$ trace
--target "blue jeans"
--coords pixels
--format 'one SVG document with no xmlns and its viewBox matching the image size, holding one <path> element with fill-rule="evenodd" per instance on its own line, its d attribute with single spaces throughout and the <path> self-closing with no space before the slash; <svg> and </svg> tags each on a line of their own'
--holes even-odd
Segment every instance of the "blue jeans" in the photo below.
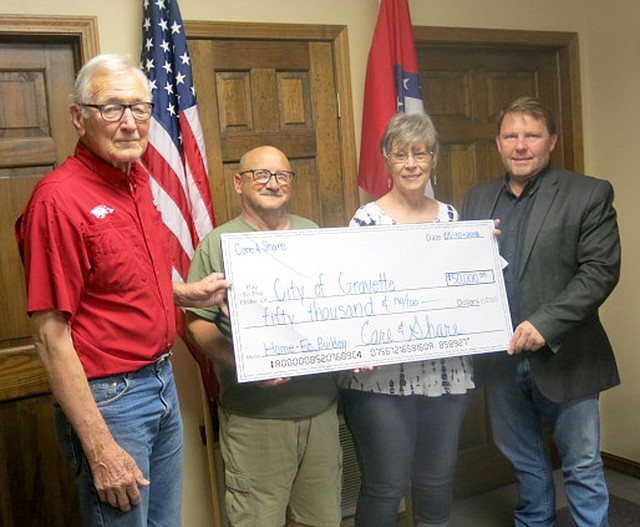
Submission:
<svg viewBox="0 0 640 527">
<path fill-rule="evenodd" d="M 541 425 L 543 417 L 552 425 L 553 438 L 560 456 L 565 491 L 573 520 L 577 527 L 608 527 L 608 506 L 609 500 L 600 453 L 600 426 L 597 394 L 580 399 L 563 403 L 554 403 L 545 398 L 537 388 L 531 374 L 529 360 L 524 359 L 512 360 L 507 369 L 489 383 L 487 387 L 489 406 L 495 443 L 514 467 L 518 485 L 518 502 L 515 514 L 515 526 L 520 527 L 553 527 L 555 523 L 555 491 L 549 457 L 546 451 L 541 432 Z"/>
<path fill-rule="evenodd" d="M 451 513 L 452 485 L 457 453 L 459 430 L 471 394 L 455 395 L 444 395 L 439 397 L 386 395 L 352 390 L 341 390 L 345 418 L 353 436 L 358 456 L 361 474 L 361 487 L 356 509 L 356 524 L 360 527 L 395 527 L 399 504 L 407 489 L 407 485 L 411 483 L 414 520 L 416 525 L 447 525 Z"/>
<path fill-rule="evenodd" d="M 135 372 L 116 375 L 89 381 L 90 388 L 106 423 L 116 442 L 134 458 L 144 477 L 150 481 L 150 486 L 140 487 L 142 502 L 125 513 L 100 500 L 94 485 L 91 471 L 78 439 L 65 415 L 58 408 L 56 414 L 56 426 L 59 443 L 63 454 L 74 469 L 82 513 L 88 525 L 104 527 L 177 527 L 181 526 L 182 476 L 182 423 L 169 353 L 162 356 L 158 361 Z"/>
</svg>

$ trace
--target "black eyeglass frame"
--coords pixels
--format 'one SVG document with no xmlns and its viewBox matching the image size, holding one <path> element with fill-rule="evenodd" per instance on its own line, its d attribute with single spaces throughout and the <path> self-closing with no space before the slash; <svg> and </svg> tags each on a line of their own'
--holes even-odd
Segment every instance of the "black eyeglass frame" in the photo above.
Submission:
<svg viewBox="0 0 640 527">
<path fill-rule="evenodd" d="M 117 103 L 94 104 L 82 103 L 78 103 L 78 106 L 93 108 L 98 110 L 103 120 L 110 122 L 118 122 L 123 118 L 126 108 L 130 110 L 133 117 L 136 121 L 146 121 L 150 119 L 153 113 L 154 103 L 150 102 L 136 102 L 131 104 Z M 120 115 L 116 118 L 109 118 L 105 117 L 104 110 L 105 107 L 116 107 L 120 109 Z M 145 112 L 144 116 L 135 116 L 134 107 L 139 107 L 144 105 L 148 110 L 148 116 Z"/>
<path fill-rule="evenodd" d="M 266 169 L 248 169 L 238 173 L 242 175 L 250 173 L 254 182 L 263 185 L 267 185 L 273 176 L 276 180 L 279 185 L 290 185 L 295 175 L 294 171 L 280 170 L 273 172 Z M 256 172 L 261 172 L 263 173 L 262 177 L 256 174 Z M 267 172 L 269 174 L 268 179 L 266 176 Z"/>
</svg>

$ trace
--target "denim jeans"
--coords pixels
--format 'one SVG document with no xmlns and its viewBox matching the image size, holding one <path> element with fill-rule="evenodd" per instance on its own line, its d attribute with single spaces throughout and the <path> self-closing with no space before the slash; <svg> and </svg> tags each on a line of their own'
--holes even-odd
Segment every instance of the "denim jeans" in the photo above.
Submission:
<svg viewBox="0 0 640 527">
<path fill-rule="evenodd" d="M 456 460 L 460 425 L 469 402 L 470 394 L 429 397 L 420 395 L 400 396 L 372 393 L 355 390 L 342 390 L 342 399 L 345 417 L 354 439 L 361 472 L 361 487 L 356 509 L 356 524 L 360 527 L 395 527 L 399 504 L 407 489 L 407 485 L 411 483 L 414 520 L 416 525 L 428 525 L 447 526 L 451 512 L 452 484 Z"/>
<path fill-rule="evenodd" d="M 552 427 L 554 441 L 560 456 L 565 491 L 574 523 L 578 527 L 608 527 L 608 506 L 609 500 L 600 453 L 600 426 L 597 394 L 580 399 L 563 403 L 554 403 L 545 398 L 537 388 L 531 374 L 529 361 L 523 358 L 519 361 L 514 360 L 506 373 L 492 380 L 487 387 L 489 405 L 495 444 L 515 468 L 518 487 L 518 502 L 515 514 L 515 526 L 520 527 L 553 527 L 555 523 L 555 491 L 549 457 L 546 451 L 541 432 L 542 418 L 546 419 Z"/>
<path fill-rule="evenodd" d="M 134 458 L 144 477 L 150 481 L 150 486 L 139 488 L 143 501 L 128 512 L 123 512 L 100 500 L 94 485 L 91 471 L 78 439 L 65 415 L 58 408 L 56 414 L 56 426 L 59 443 L 63 454 L 74 469 L 82 513 L 88 525 L 103 527 L 175 527 L 181 526 L 182 476 L 182 424 L 169 353 L 162 356 L 158 361 L 135 372 L 116 375 L 89 381 L 90 388 L 106 423 L 117 443 Z"/>
</svg>

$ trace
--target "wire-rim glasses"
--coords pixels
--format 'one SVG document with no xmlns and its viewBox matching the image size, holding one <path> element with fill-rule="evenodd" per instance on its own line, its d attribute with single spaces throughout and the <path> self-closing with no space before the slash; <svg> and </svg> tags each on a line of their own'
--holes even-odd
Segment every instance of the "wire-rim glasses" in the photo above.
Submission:
<svg viewBox="0 0 640 527">
<path fill-rule="evenodd" d="M 272 172 L 266 169 L 248 169 L 240 172 L 240 175 L 251 174 L 252 178 L 257 184 L 264 185 L 268 184 L 272 177 L 275 177 L 277 183 L 283 186 L 290 185 L 294 177 L 295 173 L 291 171 L 283 170 Z"/>
<path fill-rule="evenodd" d="M 414 162 L 419 163 L 424 163 L 431 160 L 434 154 L 431 151 L 427 152 L 422 151 L 420 152 L 404 152 L 401 151 L 397 152 L 390 152 L 389 157 L 394 164 L 404 164 L 408 161 L 409 157 L 413 158 Z"/>
</svg>

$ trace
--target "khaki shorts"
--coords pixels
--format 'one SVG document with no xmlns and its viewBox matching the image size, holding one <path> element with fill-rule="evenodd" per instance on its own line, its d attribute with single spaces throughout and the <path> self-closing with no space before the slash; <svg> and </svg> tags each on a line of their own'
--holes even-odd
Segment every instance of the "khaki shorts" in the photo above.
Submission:
<svg viewBox="0 0 640 527">
<path fill-rule="evenodd" d="M 283 527 L 287 519 L 315 527 L 339 527 L 341 520 L 341 484 L 342 454 L 339 442 L 336 408 L 334 404 L 329 410 L 310 418 L 278 420 L 243 417 L 220 410 L 220 442 L 225 474 L 225 506 L 228 519 L 233 527 Z"/>
</svg>

